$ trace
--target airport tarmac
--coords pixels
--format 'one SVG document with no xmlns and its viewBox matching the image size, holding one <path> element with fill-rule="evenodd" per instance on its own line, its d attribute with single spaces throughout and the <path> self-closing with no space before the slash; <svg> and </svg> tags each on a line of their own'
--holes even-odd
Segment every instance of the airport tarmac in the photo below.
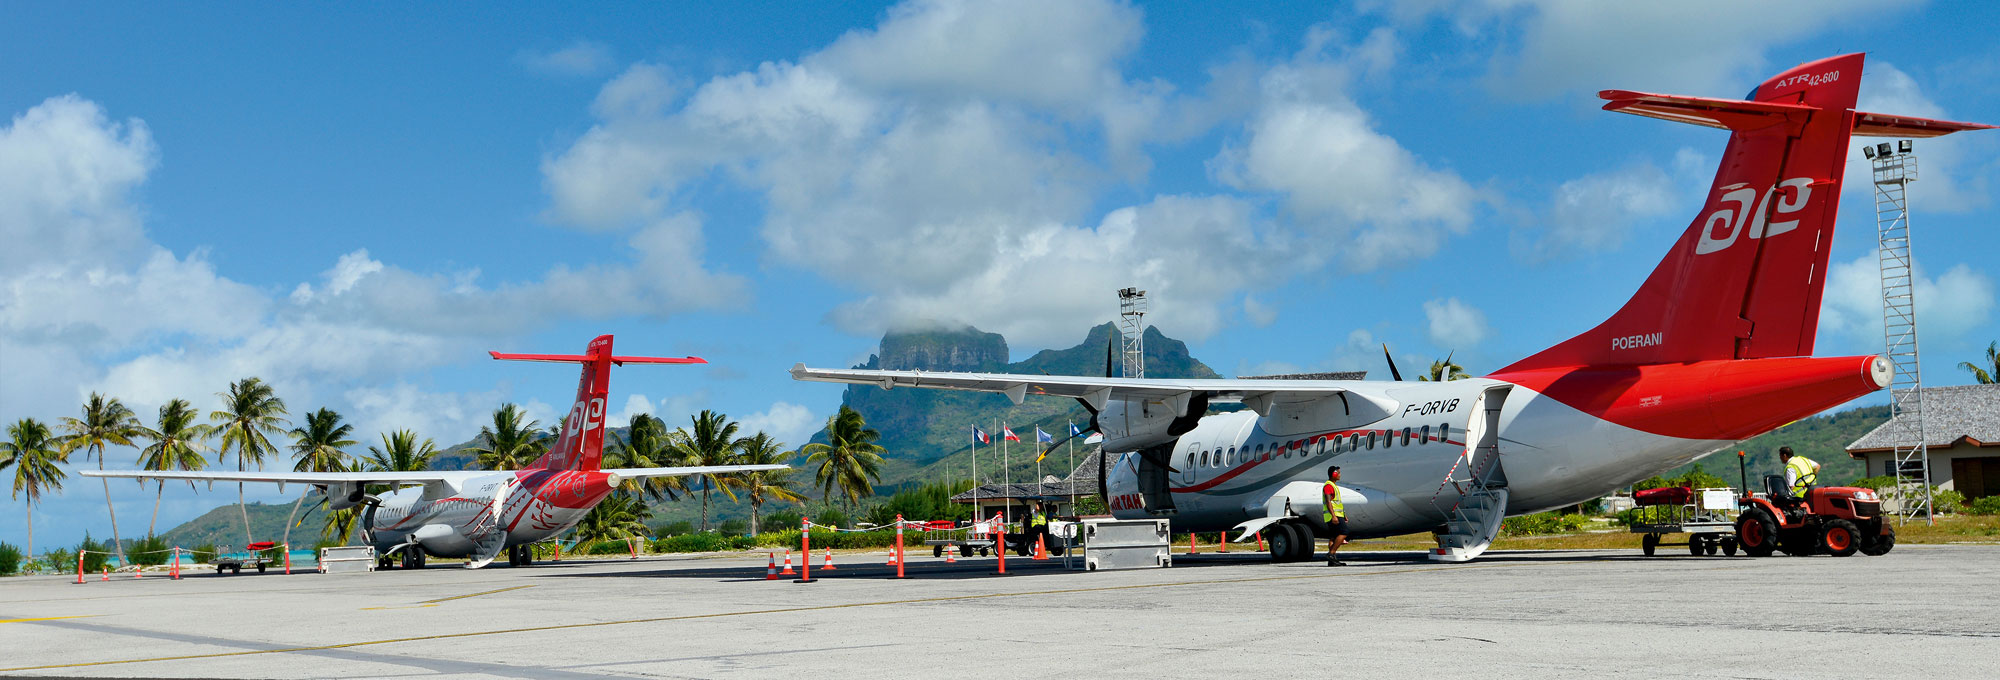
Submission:
<svg viewBox="0 0 2000 680">
<path fill-rule="evenodd" d="M 0 677 L 586 677 L 998 678 L 1073 675 L 1080 677 L 1410 677 L 1455 674 L 1489 678 L 1616 677 L 2000 677 L 2000 546 L 1902 546 L 1884 557 L 1806 558 L 1643 557 L 1636 551 L 1509 551 L 1459 565 L 1429 564 L 1417 553 L 1355 553 L 1343 569 L 1315 563 L 1272 564 L 1260 554 L 1178 556 L 1170 569 L 1088 573 L 1064 571 L 1058 563 L 1008 559 L 1009 576 L 994 576 L 991 557 L 950 565 L 914 552 L 908 580 L 890 580 L 881 553 L 837 556 L 838 569 L 814 584 L 764 580 L 764 558 L 575 561 L 470 571 L 452 566 L 346 575 L 282 574 L 97 579 L 0 578 Z"/>
</svg>

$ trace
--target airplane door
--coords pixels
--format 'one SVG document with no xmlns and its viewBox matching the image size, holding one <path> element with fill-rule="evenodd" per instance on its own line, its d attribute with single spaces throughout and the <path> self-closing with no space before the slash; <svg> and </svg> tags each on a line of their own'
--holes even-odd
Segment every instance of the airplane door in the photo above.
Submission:
<svg viewBox="0 0 2000 680">
<path fill-rule="evenodd" d="M 1185 453 L 1179 465 L 1181 476 L 1180 482 L 1183 486 L 1192 485 L 1196 481 L 1199 457 L 1203 446 L 1198 442 L 1189 442 L 1184 448 Z"/>
</svg>

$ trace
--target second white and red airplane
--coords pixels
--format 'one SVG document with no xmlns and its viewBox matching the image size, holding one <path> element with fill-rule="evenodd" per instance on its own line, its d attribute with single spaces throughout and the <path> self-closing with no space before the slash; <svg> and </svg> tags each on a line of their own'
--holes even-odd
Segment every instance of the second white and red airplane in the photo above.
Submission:
<svg viewBox="0 0 2000 680">
<path fill-rule="evenodd" d="M 483 567 L 505 551 L 511 565 L 522 566 L 532 563 L 530 545 L 570 529 L 623 482 L 645 478 L 785 469 L 785 465 L 747 465 L 605 469 L 601 468 L 610 367 L 625 364 L 700 364 L 704 359 L 614 356 L 611 334 L 592 339 L 582 355 L 489 354 L 499 360 L 571 363 L 583 365 L 576 397 L 553 447 L 524 469 L 508 471 L 335 472 L 83 471 L 84 476 L 97 477 L 308 484 L 325 494 L 331 511 L 362 506 L 361 531 L 385 561 L 399 555 L 404 567 L 422 567 L 427 555 L 467 558 L 466 568 Z M 369 485 L 387 485 L 393 489 L 378 496 L 366 493 Z"/>
<path fill-rule="evenodd" d="M 1763 82 L 1744 101 L 1604 90 L 1605 109 L 1729 130 L 1730 136 L 1705 206 L 1631 300 L 1599 326 L 1482 378 L 1445 382 L 1326 381 L 1253 379 L 1181 380 L 792 368 L 796 380 L 1005 393 L 1018 404 L 1029 393 L 1077 398 L 1092 413 L 1107 453 L 1124 453 L 1100 483 L 1115 517 L 1171 518 L 1175 531 L 1261 531 L 1273 538 L 1274 559 L 1302 559 L 1328 530 L 1321 518 L 1321 487 L 1329 464 L 1343 467 L 1343 498 L 1354 537 L 1435 530 L 1439 543 L 1432 560 L 1471 560 L 1490 546 L 1504 516 L 1537 512 L 1582 502 L 1889 385 L 1892 365 L 1878 356 L 1811 358 L 1850 136 L 1928 137 L 1993 127 L 1854 111 L 1864 58 L 1854 53 L 1801 65 Z M 1208 404 L 1227 401 L 1247 405 L 1243 411 L 1205 415 Z"/>
</svg>

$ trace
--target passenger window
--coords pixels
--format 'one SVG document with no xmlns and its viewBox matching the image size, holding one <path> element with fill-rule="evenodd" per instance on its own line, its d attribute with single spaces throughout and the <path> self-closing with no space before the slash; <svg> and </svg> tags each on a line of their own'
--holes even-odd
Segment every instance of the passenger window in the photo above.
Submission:
<svg viewBox="0 0 2000 680">
<path fill-rule="evenodd" d="M 1402 443 L 1406 446 L 1411 443 L 1412 429 L 1406 426 L 1402 431 Z"/>
<path fill-rule="evenodd" d="M 1225 465 L 1233 466 L 1237 463 L 1236 459 L 1234 449 L 1225 452 L 1224 457 Z"/>
<path fill-rule="evenodd" d="M 1385 449 L 1393 447 L 1395 444 L 1395 432 L 1392 430 L 1385 430 L 1383 433 L 1383 444 Z"/>
<path fill-rule="evenodd" d="M 1233 458 L 1237 455 L 1237 448 L 1233 446 L 1228 448 L 1228 455 Z M 1246 460 L 1248 454 L 1245 451 Z"/>
<path fill-rule="evenodd" d="M 1450 427 L 1448 423 L 1440 424 L 1438 435 L 1440 441 L 1448 441 L 1450 436 Z"/>
<path fill-rule="evenodd" d="M 1421 441 L 1424 443 L 1428 443 L 1430 439 L 1431 426 L 1423 426 L 1420 431 L 1421 435 Z"/>
<path fill-rule="evenodd" d="M 1376 438 L 1376 434 L 1374 431 L 1370 431 L 1367 436 L 1367 448 L 1371 450 L 1375 449 Z"/>
<path fill-rule="evenodd" d="M 1328 444 L 1327 438 L 1323 437 L 1317 440 L 1314 453 L 1317 455 L 1326 455 Z"/>
</svg>

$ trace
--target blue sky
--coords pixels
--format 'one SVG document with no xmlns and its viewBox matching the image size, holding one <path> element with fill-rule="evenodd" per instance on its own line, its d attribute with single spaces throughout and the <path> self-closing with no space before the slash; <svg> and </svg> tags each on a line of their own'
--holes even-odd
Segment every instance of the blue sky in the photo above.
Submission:
<svg viewBox="0 0 2000 680">
<path fill-rule="evenodd" d="M 1116 312 L 1114 289 L 1132 284 L 1154 292 L 1154 322 L 1224 374 L 1380 367 L 1379 342 L 1412 368 L 1448 352 L 1479 374 L 1589 328 L 1619 306 L 1693 217 L 1725 139 L 1722 132 L 1596 111 L 1607 87 L 1734 98 L 1791 64 L 1854 51 L 1870 52 L 1862 109 L 2000 123 L 2000 47 L 1989 38 L 1996 11 L 1983 5 L 1854 2 L 1625 4 L 1468 0 L 1327 7 L 1102 3 L 640 4 L 579 13 L 556 7 L 215 5 L 194 10 L 123 4 L 0 4 L 0 238 L 0 420 L 71 416 L 91 390 L 120 396 L 148 421 L 163 400 L 185 396 L 207 411 L 230 380 L 256 374 L 274 383 L 296 415 L 326 405 L 350 417 L 367 441 L 406 426 L 447 445 L 469 438 L 500 402 L 521 402 L 546 423 L 574 390 L 570 368 L 490 362 L 483 351 L 576 352 L 597 333 L 616 333 L 621 353 L 706 356 L 712 366 L 622 368 L 613 379 L 613 402 L 679 422 L 702 407 L 721 410 L 797 445 L 838 405 L 838 388 L 790 382 L 790 364 L 845 365 L 865 359 L 885 328 L 968 323 L 1007 335 L 1015 357 L 1073 344 Z M 1993 218 L 2000 132 L 1920 142 L 1924 178 L 1914 187 L 1926 382 L 1967 383 L 1955 366 L 2000 337 Z M 1866 183 L 1848 184 L 1817 353 L 1864 354 L 1881 350 Z M 105 533 L 99 485 L 76 478 L 38 509 L 38 548 Z M 143 534 L 151 493 L 114 484 L 125 535 Z M 169 488 L 162 528 L 225 499 Z M 23 514 L 0 510 L 0 540 L 23 541 Z"/>
</svg>

